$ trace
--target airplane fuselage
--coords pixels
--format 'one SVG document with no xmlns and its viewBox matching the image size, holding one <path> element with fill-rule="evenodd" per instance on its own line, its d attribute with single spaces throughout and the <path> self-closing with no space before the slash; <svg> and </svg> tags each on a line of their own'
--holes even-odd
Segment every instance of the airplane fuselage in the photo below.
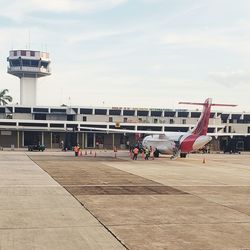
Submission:
<svg viewBox="0 0 250 250">
<path fill-rule="evenodd" d="M 151 135 L 147 136 L 144 138 L 142 143 L 144 147 L 148 147 L 148 148 L 152 147 L 153 149 L 157 149 L 160 153 L 165 154 L 172 154 L 175 152 L 174 151 L 178 150 L 182 153 L 188 153 L 194 151 L 196 151 L 204 147 L 207 143 L 211 141 L 212 137 L 205 135 L 195 135 L 191 133 L 177 132 L 166 132 L 165 134 L 155 135 Z"/>
</svg>

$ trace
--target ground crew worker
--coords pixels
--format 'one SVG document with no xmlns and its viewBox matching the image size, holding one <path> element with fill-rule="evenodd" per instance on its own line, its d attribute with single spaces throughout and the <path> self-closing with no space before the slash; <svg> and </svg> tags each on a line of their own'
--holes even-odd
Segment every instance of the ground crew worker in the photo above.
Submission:
<svg viewBox="0 0 250 250">
<path fill-rule="evenodd" d="M 148 148 L 146 148 L 145 151 L 145 160 L 149 160 L 150 154 L 150 152 Z"/>
<path fill-rule="evenodd" d="M 77 157 L 79 152 L 79 148 L 80 149 L 78 145 L 74 146 L 75 157 Z"/>
<path fill-rule="evenodd" d="M 139 154 L 139 150 L 136 146 L 133 150 L 134 156 L 133 155 L 133 160 L 137 160 L 138 152 Z"/>
</svg>

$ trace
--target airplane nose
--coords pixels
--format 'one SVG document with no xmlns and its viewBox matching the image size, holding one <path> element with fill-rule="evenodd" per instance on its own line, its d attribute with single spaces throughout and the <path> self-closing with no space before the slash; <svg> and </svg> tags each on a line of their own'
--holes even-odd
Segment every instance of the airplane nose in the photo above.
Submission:
<svg viewBox="0 0 250 250">
<path fill-rule="evenodd" d="M 197 150 L 201 148 L 206 145 L 206 144 L 212 140 L 212 137 L 208 136 L 199 136 L 195 141 L 193 145 L 193 150 Z"/>
</svg>

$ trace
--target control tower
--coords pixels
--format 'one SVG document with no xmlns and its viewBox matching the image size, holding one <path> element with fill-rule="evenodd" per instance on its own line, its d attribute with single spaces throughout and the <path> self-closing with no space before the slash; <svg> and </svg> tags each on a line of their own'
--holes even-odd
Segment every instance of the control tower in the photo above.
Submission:
<svg viewBox="0 0 250 250">
<path fill-rule="evenodd" d="M 36 97 L 37 93 L 36 92 L 37 78 L 46 76 L 50 75 L 50 64 L 49 53 L 45 52 L 28 50 L 11 50 L 7 59 L 9 65 L 7 71 L 8 73 L 20 78 L 20 105 L 36 106 Z"/>
</svg>

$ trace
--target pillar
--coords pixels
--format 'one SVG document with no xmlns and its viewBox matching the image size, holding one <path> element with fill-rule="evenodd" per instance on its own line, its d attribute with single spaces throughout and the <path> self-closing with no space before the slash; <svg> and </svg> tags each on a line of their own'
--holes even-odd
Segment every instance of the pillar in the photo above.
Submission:
<svg viewBox="0 0 250 250">
<path fill-rule="evenodd" d="M 21 147 L 20 146 L 20 143 L 19 138 L 20 140 L 19 135 L 19 131 L 17 131 L 17 148 Z"/>
<path fill-rule="evenodd" d="M 80 144 L 82 149 L 86 148 L 85 147 L 85 135 L 84 131 L 81 135 L 81 143 Z"/>
<path fill-rule="evenodd" d="M 115 134 L 113 132 L 112 137 L 112 147 L 114 150 L 115 144 Z"/>
<path fill-rule="evenodd" d="M 52 132 L 50 132 L 50 148 L 52 149 L 53 146 L 52 141 L 53 135 L 52 137 Z"/>
<path fill-rule="evenodd" d="M 44 132 L 42 130 L 41 137 L 41 144 L 44 145 Z"/>
</svg>

